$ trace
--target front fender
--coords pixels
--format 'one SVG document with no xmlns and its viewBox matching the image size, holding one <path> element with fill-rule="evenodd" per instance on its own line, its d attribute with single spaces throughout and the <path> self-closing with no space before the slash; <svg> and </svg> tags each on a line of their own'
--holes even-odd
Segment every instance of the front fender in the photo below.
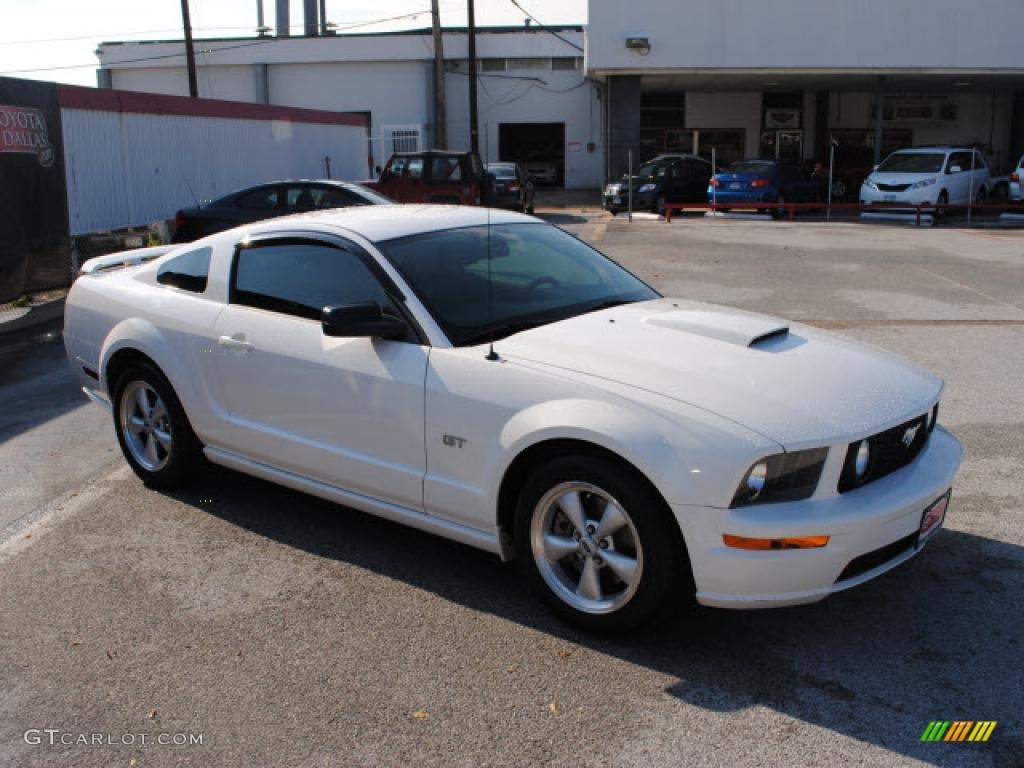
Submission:
<svg viewBox="0 0 1024 768">
<path fill-rule="evenodd" d="M 756 460 L 774 450 L 775 445 L 710 413 L 674 402 L 670 411 L 662 411 L 652 403 L 643 404 L 621 400 L 617 403 L 586 399 L 562 399 L 537 404 L 518 413 L 506 423 L 501 435 L 503 461 L 489 487 L 494 489 L 493 508 L 497 511 L 497 495 L 501 482 L 513 461 L 530 447 L 549 440 L 568 439 L 585 441 L 612 452 L 642 472 L 668 503 L 698 504 L 706 506 L 727 506 L 744 471 Z"/>
</svg>

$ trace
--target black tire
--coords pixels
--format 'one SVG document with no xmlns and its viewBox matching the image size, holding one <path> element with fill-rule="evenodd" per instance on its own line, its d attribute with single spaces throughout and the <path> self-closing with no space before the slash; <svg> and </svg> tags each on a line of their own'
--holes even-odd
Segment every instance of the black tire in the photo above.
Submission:
<svg viewBox="0 0 1024 768">
<path fill-rule="evenodd" d="M 784 208 L 771 208 L 770 212 L 771 217 L 778 220 L 788 216 L 788 211 Z M 787 202 L 784 196 L 780 194 L 777 199 L 776 204 L 784 205 Z"/>
<path fill-rule="evenodd" d="M 171 490 L 184 484 L 192 477 L 201 459 L 201 446 L 171 385 L 162 372 L 149 363 L 140 362 L 131 365 L 121 374 L 113 389 L 112 407 L 115 431 L 123 454 L 135 473 L 147 486 L 164 490 Z M 141 410 L 136 400 L 134 406 L 127 400 L 136 397 L 139 386 L 149 389 L 143 396 L 151 404 L 162 404 L 166 419 L 161 419 L 156 406 L 151 410 L 152 428 L 142 428 L 146 436 L 140 439 L 137 433 L 133 438 L 125 433 L 130 430 L 125 409 L 133 407 L 136 420 Z M 147 447 L 152 443 L 158 461 L 154 467 L 144 466 L 146 458 L 137 456 L 136 439 Z M 156 438 L 157 431 L 170 436 L 169 449 Z M 154 393 L 159 399 L 151 397 Z"/>
<path fill-rule="evenodd" d="M 659 195 L 654 202 L 652 209 L 652 212 L 662 216 L 666 215 L 666 210 L 667 200 L 664 195 Z"/>
<path fill-rule="evenodd" d="M 522 486 L 517 503 L 515 539 L 520 570 L 527 582 L 554 613 L 569 623 L 588 631 L 619 632 L 641 625 L 661 616 L 676 615 L 694 605 L 694 589 L 688 557 L 677 525 L 665 503 L 650 487 L 614 462 L 600 457 L 580 455 L 555 458 L 536 470 Z M 582 586 L 583 542 L 579 542 L 580 552 L 568 554 L 556 562 L 534 554 L 533 533 L 549 530 L 544 524 L 547 509 L 560 509 L 560 505 L 546 500 L 574 485 L 591 487 L 614 500 L 626 515 L 628 523 L 595 545 L 595 539 L 587 533 L 588 551 L 593 552 L 598 581 L 613 587 L 607 596 L 615 603 L 615 588 L 621 587 L 621 604 L 604 612 L 589 612 L 570 604 L 571 579 L 566 587 L 565 598 L 549 582 L 552 568 L 564 575 L 575 570 Z M 638 564 L 639 575 L 633 587 L 620 580 L 610 564 L 601 560 L 611 554 L 633 557 Z M 579 494 L 588 523 L 596 523 L 603 514 L 600 496 L 584 492 Z M 548 576 L 542 575 L 538 559 L 548 562 Z M 565 534 L 568 517 L 564 515 L 559 521 Z M 629 544 L 635 537 L 639 544 L 630 551 Z M 626 536 L 625 547 L 617 537 Z"/>
<path fill-rule="evenodd" d="M 942 190 L 937 198 L 935 211 L 934 212 L 935 219 L 940 220 L 945 219 L 947 212 L 946 206 L 949 204 L 949 198 L 947 190 Z"/>
</svg>

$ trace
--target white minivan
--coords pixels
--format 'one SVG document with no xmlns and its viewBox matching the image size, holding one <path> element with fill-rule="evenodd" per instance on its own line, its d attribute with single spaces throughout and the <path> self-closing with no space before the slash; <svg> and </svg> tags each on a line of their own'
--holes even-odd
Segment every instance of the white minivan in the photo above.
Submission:
<svg viewBox="0 0 1024 768">
<path fill-rule="evenodd" d="M 983 204 L 991 191 L 992 184 L 988 168 L 980 152 L 971 148 L 953 147 L 922 147 L 900 150 L 891 154 L 864 180 L 860 192 L 861 204 L 883 207 L 888 203 L 931 205 L 938 211 L 949 205 Z"/>
<path fill-rule="evenodd" d="M 1024 175 L 1024 155 L 1019 160 L 1015 168 L 1010 177 L 1009 192 L 1010 201 L 1017 203 L 1024 202 L 1024 181 L 1021 180 Z"/>
</svg>

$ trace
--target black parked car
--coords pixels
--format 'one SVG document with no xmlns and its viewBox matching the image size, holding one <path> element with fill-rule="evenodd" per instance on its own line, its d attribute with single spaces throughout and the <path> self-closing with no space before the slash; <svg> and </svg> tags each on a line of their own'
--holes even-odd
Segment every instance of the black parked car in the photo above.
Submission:
<svg viewBox="0 0 1024 768">
<path fill-rule="evenodd" d="M 510 162 L 495 162 L 486 164 L 486 170 L 494 176 L 494 194 L 493 207 L 507 208 L 532 214 L 534 210 L 534 199 L 535 191 L 534 184 L 519 164 Z"/>
<path fill-rule="evenodd" d="M 175 217 L 173 242 L 187 242 L 244 224 L 294 213 L 359 205 L 392 204 L 391 199 L 361 185 L 329 180 L 298 180 L 273 182 L 243 189 L 206 205 L 178 211 Z"/>
<path fill-rule="evenodd" d="M 630 184 L 632 188 L 634 210 L 650 210 L 663 215 L 667 203 L 706 202 L 708 182 L 713 172 L 711 163 L 696 155 L 684 154 L 660 155 L 642 166 L 631 180 L 624 174 L 622 182 L 607 185 L 604 194 L 605 209 L 615 212 L 627 209 Z"/>
</svg>

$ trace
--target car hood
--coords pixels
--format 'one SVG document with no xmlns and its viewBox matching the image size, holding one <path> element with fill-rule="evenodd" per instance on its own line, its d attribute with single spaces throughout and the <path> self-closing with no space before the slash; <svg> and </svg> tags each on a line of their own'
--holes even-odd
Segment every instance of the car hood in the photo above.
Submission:
<svg viewBox="0 0 1024 768">
<path fill-rule="evenodd" d="M 498 353 L 511 361 L 546 366 L 581 376 L 592 383 L 607 382 L 645 390 L 714 413 L 753 430 L 789 449 L 855 440 L 924 413 L 939 398 L 943 382 L 928 371 L 896 355 L 821 330 L 739 310 L 682 300 L 658 299 L 587 314 L 520 333 L 498 342 Z"/>
</svg>

